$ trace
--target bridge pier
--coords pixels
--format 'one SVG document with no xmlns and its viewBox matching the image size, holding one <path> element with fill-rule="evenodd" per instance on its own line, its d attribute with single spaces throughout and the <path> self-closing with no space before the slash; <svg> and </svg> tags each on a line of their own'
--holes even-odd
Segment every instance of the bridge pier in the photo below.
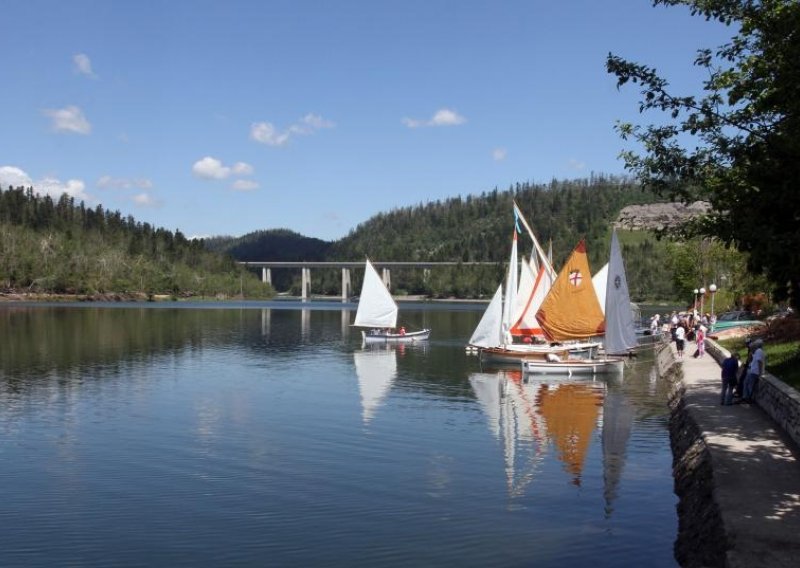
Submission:
<svg viewBox="0 0 800 568">
<path fill-rule="evenodd" d="M 262 267 L 262 283 L 267 284 L 272 284 L 271 275 L 271 268 Z"/>
<path fill-rule="evenodd" d="M 311 269 L 304 267 L 301 270 L 301 300 L 306 302 L 310 298 L 311 284 Z"/>
<path fill-rule="evenodd" d="M 391 290 L 391 278 L 390 269 L 386 267 L 382 268 L 382 280 L 387 289 L 387 290 Z"/>
<path fill-rule="evenodd" d="M 348 301 L 351 295 L 351 273 L 349 268 L 342 268 L 342 294 L 341 299 L 343 303 Z"/>
</svg>

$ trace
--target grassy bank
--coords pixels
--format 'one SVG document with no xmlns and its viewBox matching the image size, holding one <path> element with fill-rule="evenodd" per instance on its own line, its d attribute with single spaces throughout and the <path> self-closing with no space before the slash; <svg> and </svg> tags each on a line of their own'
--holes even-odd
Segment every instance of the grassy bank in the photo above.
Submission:
<svg viewBox="0 0 800 568">
<path fill-rule="evenodd" d="M 763 338 L 767 364 L 767 371 L 800 391 L 800 319 L 795 317 L 776 320 L 770 323 Z M 722 346 L 731 351 L 735 350 L 739 352 L 743 359 L 746 352 L 745 337 L 718 341 Z"/>
</svg>

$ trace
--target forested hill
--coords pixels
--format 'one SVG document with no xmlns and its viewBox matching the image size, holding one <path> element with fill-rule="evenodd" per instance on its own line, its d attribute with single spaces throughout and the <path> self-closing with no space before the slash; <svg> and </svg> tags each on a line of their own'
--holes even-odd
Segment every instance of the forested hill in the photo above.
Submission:
<svg viewBox="0 0 800 568">
<path fill-rule="evenodd" d="M 552 240 L 555 264 L 560 265 L 581 238 L 586 239 L 591 261 L 598 262 L 606 256 L 611 225 L 623 207 L 632 204 L 652 203 L 656 198 L 642 192 L 641 187 L 623 178 L 601 177 L 588 180 L 553 182 L 545 185 L 519 184 L 506 191 L 495 190 L 476 196 L 458 197 L 379 214 L 360 225 L 344 238 L 334 243 L 331 255 L 337 259 L 369 257 L 382 260 L 475 261 L 507 261 L 513 225 L 513 200 L 517 203 L 544 247 Z"/>
<path fill-rule="evenodd" d="M 552 239 L 554 265 L 560 266 L 581 238 L 586 239 L 592 267 L 597 271 L 607 260 L 611 227 L 622 208 L 629 205 L 653 203 L 658 200 L 627 179 L 601 176 L 583 180 L 555 181 L 548 184 L 519 184 L 504 191 L 495 190 L 475 196 L 459 197 L 381 213 L 360 224 L 345 237 L 332 243 L 307 238 L 288 231 L 260 231 L 220 245 L 239 260 L 360 260 L 366 257 L 379 261 L 489 261 L 497 263 L 496 267 L 476 268 L 437 269 L 424 281 L 419 271 L 392 271 L 394 293 L 425 294 L 437 297 L 473 297 L 492 292 L 502 278 L 503 264 L 508 261 L 513 225 L 513 200 L 517 203 L 545 248 Z M 664 277 L 666 246 L 648 232 L 620 232 L 632 295 L 636 299 L 669 299 L 673 294 L 671 279 Z M 340 274 L 316 271 L 312 284 L 314 293 L 339 294 Z M 272 271 L 279 291 L 290 284 L 287 280 L 298 276 Z M 530 241 L 520 236 L 520 254 L 530 254 Z"/>
<path fill-rule="evenodd" d="M 210 250 L 229 254 L 237 260 L 246 261 L 273 260 L 278 261 L 325 261 L 332 243 L 314 238 L 306 237 L 287 229 L 273 229 L 252 232 L 240 237 L 221 236 L 205 239 L 206 247 Z"/>
<path fill-rule="evenodd" d="M 23 292 L 134 297 L 141 295 L 202 296 L 234 296 L 244 292 L 247 297 L 264 297 L 272 292 L 250 273 L 240 268 L 230 257 L 205 250 L 202 241 L 188 240 L 178 231 L 174 232 L 136 221 L 133 217 L 106 210 L 101 206 L 90 208 L 63 193 L 57 202 L 50 197 L 35 194 L 33 188 L 19 188 L 0 189 L 0 289 L 5 292 Z"/>
</svg>

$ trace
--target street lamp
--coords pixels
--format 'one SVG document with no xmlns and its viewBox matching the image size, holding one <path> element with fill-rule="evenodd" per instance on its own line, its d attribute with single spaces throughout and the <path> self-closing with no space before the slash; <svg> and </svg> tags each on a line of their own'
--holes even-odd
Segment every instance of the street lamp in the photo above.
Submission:
<svg viewBox="0 0 800 568">
<path fill-rule="evenodd" d="M 704 313 L 704 296 L 707 290 L 703 287 L 702 286 L 699 290 L 701 306 L 700 307 L 700 315 L 701 319 Z"/>
<path fill-rule="evenodd" d="M 709 291 L 711 295 L 711 314 L 709 324 L 713 332 L 714 323 L 716 321 L 714 305 L 715 294 L 717 290 L 717 286 L 713 283 L 709 287 Z"/>
<path fill-rule="evenodd" d="M 693 311 L 696 311 L 697 309 L 697 298 L 699 291 L 696 287 L 693 291 L 694 295 Z"/>
</svg>

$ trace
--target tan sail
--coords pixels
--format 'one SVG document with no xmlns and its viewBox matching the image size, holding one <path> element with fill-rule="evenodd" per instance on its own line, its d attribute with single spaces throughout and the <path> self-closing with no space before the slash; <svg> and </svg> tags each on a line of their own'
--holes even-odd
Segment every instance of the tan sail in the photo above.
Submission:
<svg viewBox="0 0 800 568">
<path fill-rule="evenodd" d="M 547 336 L 553 341 L 560 341 L 582 339 L 603 334 L 605 329 L 603 313 L 593 286 L 585 245 L 585 241 L 581 240 L 561 270 L 537 313 L 536 318 Z"/>
</svg>

